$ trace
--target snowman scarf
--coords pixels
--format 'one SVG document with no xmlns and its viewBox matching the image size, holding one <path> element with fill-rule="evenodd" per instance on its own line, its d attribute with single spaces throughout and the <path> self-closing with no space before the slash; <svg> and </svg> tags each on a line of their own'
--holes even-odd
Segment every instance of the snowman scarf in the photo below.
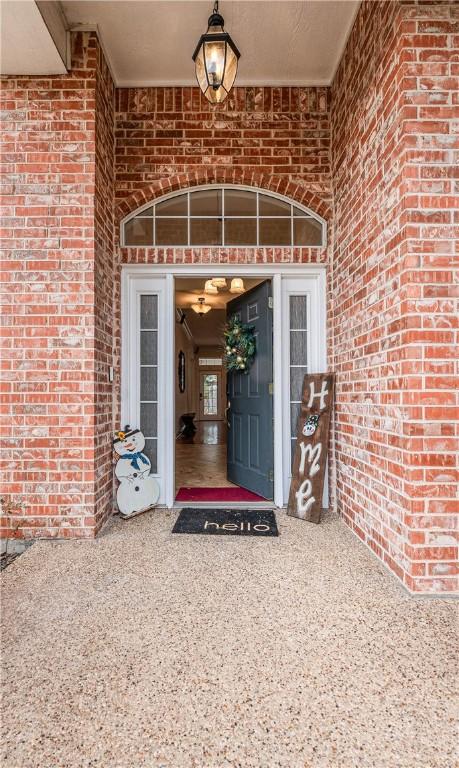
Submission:
<svg viewBox="0 0 459 768">
<path fill-rule="evenodd" d="M 144 454 L 140 452 L 135 452 L 137 453 L 125 454 L 120 457 L 122 459 L 129 459 L 132 467 L 139 472 L 140 470 L 139 460 L 144 464 L 148 465 L 148 459 L 144 455 Z"/>
</svg>

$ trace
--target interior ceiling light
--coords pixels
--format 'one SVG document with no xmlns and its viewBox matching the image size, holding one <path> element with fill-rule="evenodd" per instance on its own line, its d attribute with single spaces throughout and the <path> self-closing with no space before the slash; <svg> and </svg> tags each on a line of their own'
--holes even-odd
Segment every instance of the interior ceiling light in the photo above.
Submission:
<svg viewBox="0 0 459 768">
<path fill-rule="evenodd" d="M 241 293 L 245 291 L 243 280 L 240 278 L 233 278 L 231 282 L 230 293 L 236 294 Z"/>
<path fill-rule="evenodd" d="M 205 282 L 205 286 L 204 291 L 207 294 L 214 294 L 212 295 L 218 294 L 218 290 L 217 286 L 214 285 L 211 279 L 210 279 Z"/>
<path fill-rule="evenodd" d="M 226 288 L 227 284 L 226 278 L 222 277 L 218 277 L 216 278 L 212 278 L 211 282 L 214 287 L 219 288 Z"/>
<path fill-rule="evenodd" d="M 196 313 L 201 316 L 202 316 L 209 312 L 212 308 L 211 306 L 205 303 L 205 298 L 201 296 L 198 300 L 198 303 L 191 305 L 191 309 Z"/>
<path fill-rule="evenodd" d="M 218 11 L 218 0 L 215 1 L 212 14 L 209 18 L 207 32 L 201 36 L 192 58 L 195 63 L 196 76 L 199 86 L 206 97 L 213 104 L 222 103 L 228 95 L 235 80 L 240 53 L 228 33 L 224 31 L 224 20 Z"/>
</svg>

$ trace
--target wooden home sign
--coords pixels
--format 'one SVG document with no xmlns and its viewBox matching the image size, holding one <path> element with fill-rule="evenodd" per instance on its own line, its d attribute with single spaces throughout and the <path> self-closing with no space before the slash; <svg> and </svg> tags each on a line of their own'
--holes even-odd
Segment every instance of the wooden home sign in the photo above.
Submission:
<svg viewBox="0 0 459 768">
<path fill-rule="evenodd" d="M 302 399 L 297 427 L 297 435 L 288 505 L 287 514 L 314 523 L 320 523 L 326 462 L 328 447 L 329 429 L 334 390 L 334 373 L 305 375 L 303 382 Z"/>
</svg>

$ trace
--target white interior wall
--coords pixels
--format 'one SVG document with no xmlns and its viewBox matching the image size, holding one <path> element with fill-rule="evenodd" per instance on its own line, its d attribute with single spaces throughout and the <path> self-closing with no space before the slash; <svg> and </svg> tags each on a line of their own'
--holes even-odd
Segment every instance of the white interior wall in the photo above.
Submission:
<svg viewBox="0 0 459 768">
<path fill-rule="evenodd" d="M 175 409 L 176 433 L 179 428 L 181 414 L 195 410 L 196 394 L 195 356 L 193 343 L 185 332 L 183 326 L 176 322 L 175 331 L 175 366 L 174 370 L 175 374 Z M 178 356 L 181 349 L 185 355 L 185 390 L 182 394 L 179 389 L 178 376 Z"/>
</svg>

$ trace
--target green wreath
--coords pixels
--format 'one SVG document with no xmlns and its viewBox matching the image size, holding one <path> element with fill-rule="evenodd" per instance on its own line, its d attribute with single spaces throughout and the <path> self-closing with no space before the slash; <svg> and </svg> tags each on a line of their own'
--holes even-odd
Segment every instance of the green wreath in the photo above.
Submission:
<svg viewBox="0 0 459 768">
<path fill-rule="evenodd" d="M 225 343 L 225 357 L 226 367 L 228 371 L 241 371 L 247 373 L 254 358 L 256 351 L 256 342 L 253 327 L 244 324 L 236 317 L 234 317 L 226 323 L 224 331 Z"/>
</svg>

